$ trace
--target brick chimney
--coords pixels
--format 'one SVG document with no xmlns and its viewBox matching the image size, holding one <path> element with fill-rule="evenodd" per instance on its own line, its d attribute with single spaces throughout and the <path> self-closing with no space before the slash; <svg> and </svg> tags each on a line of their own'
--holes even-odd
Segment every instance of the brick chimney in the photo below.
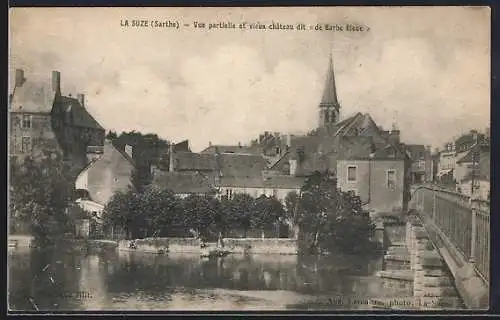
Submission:
<svg viewBox="0 0 500 320">
<path fill-rule="evenodd" d="M 53 72 L 52 70 L 52 88 L 54 92 L 56 92 L 60 93 L 61 75 L 59 71 L 54 70 Z"/>
<path fill-rule="evenodd" d="M 25 82 L 24 71 L 23 69 L 16 69 L 15 72 L 15 85 L 16 87 L 23 86 L 21 85 Z"/>
<path fill-rule="evenodd" d="M 78 93 L 77 95 L 77 99 L 81 106 L 84 107 L 85 107 L 85 95 L 81 93 Z"/>
</svg>

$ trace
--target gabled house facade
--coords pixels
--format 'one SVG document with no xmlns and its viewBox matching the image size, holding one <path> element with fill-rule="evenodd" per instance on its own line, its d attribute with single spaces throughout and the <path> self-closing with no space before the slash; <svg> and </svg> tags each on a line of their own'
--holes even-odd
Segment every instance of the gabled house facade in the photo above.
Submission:
<svg viewBox="0 0 500 320">
<path fill-rule="evenodd" d="M 128 152 L 123 152 L 114 147 L 110 141 L 106 140 L 101 150 L 89 150 L 89 156 L 91 153 L 91 161 L 79 174 L 75 182 L 75 186 L 77 197 L 76 202 L 85 210 L 100 217 L 105 206 L 116 192 L 120 191 L 125 192 L 132 186 L 132 175 L 134 168 L 134 160 L 133 162 L 130 148 L 126 148 Z"/>
</svg>

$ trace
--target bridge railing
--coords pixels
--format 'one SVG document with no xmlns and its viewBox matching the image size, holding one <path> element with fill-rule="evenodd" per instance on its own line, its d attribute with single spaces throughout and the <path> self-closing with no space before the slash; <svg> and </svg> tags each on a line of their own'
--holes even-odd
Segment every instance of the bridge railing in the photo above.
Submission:
<svg viewBox="0 0 500 320">
<path fill-rule="evenodd" d="M 472 263 L 479 276 L 484 280 L 487 285 L 489 283 L 490 247 L 490 206 L 489 202 L 480 200 L 472 199 L 468 196 L 432 185 L 420 185 L 412 187 L 412 196 L 411 201 L 413 208 L 430 218 L 433 222 L 444 234 L 455 247 L 456 251 L 463 256 L 464 260 Z"/>
</svg>

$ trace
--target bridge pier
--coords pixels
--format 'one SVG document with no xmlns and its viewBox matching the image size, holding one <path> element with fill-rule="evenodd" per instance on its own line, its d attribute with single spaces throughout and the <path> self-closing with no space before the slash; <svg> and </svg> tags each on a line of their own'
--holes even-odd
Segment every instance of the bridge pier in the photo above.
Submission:
<svg viewBox="0 0 500 320">
<path fill-rule="evenodd" d="M 453 276 L 447 271 L 446 264 L 434 245 L 433 245 L 423 224 L 417 216 L 409 216 L 405 225 L 399 227 L 405 231 L 403 246 L 391 246 L 387 248 L 387 253 L 384 257 L 386 270 L 379 272 L 378 276 L 391 284 L 395 281 L 399 282 L 399 287 L 406 287 L 405 296 L 401 294 L 386 298 L 372 299 L 372 306 L 379 308 L 384 308 L 406 310 L 447 310 L 462 309 L 463 305 L 454 286 Z M 406 263 L 403 268 L 393 268 L 391 263 L 395 261 Z"/>
</svg>

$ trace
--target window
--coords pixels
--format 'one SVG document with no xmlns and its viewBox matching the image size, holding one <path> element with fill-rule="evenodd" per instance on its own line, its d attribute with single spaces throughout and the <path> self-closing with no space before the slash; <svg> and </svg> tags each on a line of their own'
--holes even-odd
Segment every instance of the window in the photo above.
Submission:
<svg viewBox="0 0 500 320">
<path fill-rule="evenodd" d="M 31 137 L 22 137 L 22 144 L 21 146 L 22 150 L 21 150 L 23 153 L 32 151 L 31 150 Z"/>
<path fill-rule="evenodd" d="M 348 166 L 347 169 L 347 180 L 350 182 L 355 182 L 357 179 L 357 167 L 355 166 Z"/>
<path fill-rule="evenodd" d="M 22 116 L 22 128 L 31 128 L 31 115 L 27 115 L 27 114 Z"/>
<path fill-rule="evenodd" d="M 394 170 L 388 170 L 387 173 L 387 188 L 390 189 L 395 189 L 396 179 L 396 174 Z"/>
</svg>

